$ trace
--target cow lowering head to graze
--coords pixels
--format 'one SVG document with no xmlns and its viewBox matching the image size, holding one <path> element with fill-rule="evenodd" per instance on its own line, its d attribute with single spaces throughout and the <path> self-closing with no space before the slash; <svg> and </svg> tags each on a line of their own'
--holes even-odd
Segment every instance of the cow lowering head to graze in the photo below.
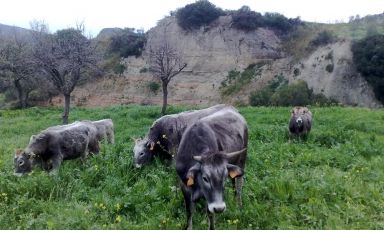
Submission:
<svg viewBox="0 0 384 230">
<path fill-rule="evenodd" d="M 209 221 L 210 229 L 214 229 L 214 213 L 218 213 L 223 212 L 226 208 L 226 204 L 224 200 L 224 182 L 228 176 L 232 178 L 232 182 L 235 186 L 236 196 L 239 205 L 241 206 L 241 193 L 242 181 L 247 153 L 248 137 L 248 128 L 245 120 L 234 108 L 226 108 L 201 119 L 194 124 L 188 127 L 183 136 L 176 157 L 176 170 L 180 180 L 180 184 L 184 197 L 187 214 L 187 218 L 186 229 L 192 229 L 192 214 L 194 203 L 201 198 L 205 199 L 207 203 L 207 212 Z"/>
<path fill-rule="evenodd" d="M 96 133 L 96 127 L 88 122 L 76 122 L 72 124 L 52 127 L 45 129 L 37 135 L 32 136 L 28 145 L 24 150 L 17 150 L 16 152 L 14 161 L 15 165 L 15 175 L 19 176 L 31 172 L 33 167 L 37 164 L 41 166 L 45 170 L 55 174 L 63 160 L 72 159 L 79 157 L 85 157 L 88 151 L 95 153 L 99 152 L 99 147 L 95 137 Z"/>
<path fill-rule="evenodd" d="M 289 130 L 291 134 L 299 136 L 306 135 L 310 132 L 312 124 L 312 114 L 307 107 L 295 106 L 291 111 L 291 116 L 289 124 Z"/>
<path fill-rule="evenodd" d="M 172 159 L 176 152 L 182 136 L 188 126 L 201 118 L 209 115 L 221 109 L 231 107 L 231 106 L 220 104 L 205 109 L 183 112 L 178 114 L 166 115 L 156 120 L 152 125 L 147 135 L 142 139 L 135 140 L 135 145 L 133 150 L 135 166 L 138 168 L 151 161 L 152 157 L 156 155 L 166 159 Z"/>
</svg>

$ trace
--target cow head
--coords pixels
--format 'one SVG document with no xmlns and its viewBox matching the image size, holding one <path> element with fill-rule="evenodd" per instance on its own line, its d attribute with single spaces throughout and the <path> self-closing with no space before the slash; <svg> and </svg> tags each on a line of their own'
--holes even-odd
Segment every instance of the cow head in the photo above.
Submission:
<svg viewBox="0 0 384 230">
<path fill-rule="evenodd" d="M 33 157 L 34 159 L 35 155 L 33 152 L 28 153 L 21 149 L 17 149 L 15 153 L 14 161 L 15 169 L 14 175 L 19 176 L 29 173 L 32 171 Z"/>
<path fill-rule="evenodd" d="M 302 107 L 296 106 L 298 107 L 294 107 L 291 111 L 291 118 L 299 128 L 302 127 L 303 123 L 303 115 L 307 113 L 308 113 L 308 109 L 306 107 Z"/>
<path fill-rule="evenodd" d="M 242 153 L 246 149 L 232 153 L 217 153 L 199 156 L 194 156 L 193 159 L 197 162 L 194 166 L 190 168 L 187 174 L 187 178 L 186 185 L 192 188 L 193 192 L 192 197 L 194 201 L 201 197 L 205 198 L 207 202 L 209 212 L 214 213 L 218 213 L 222 212 L 226 209 L 226 205 L 224 201 L 224 187 L 225 179 L 229 176 L 232 178 L 238 177 L 243 175 L 243 169 L 235 165 L 228 163 L 228 159 Z"/>
<path fill-rule="evenodd" d="M 135 139 L 135 145 L 133 150 L 134 154 L 134 163 L 136 168 L 140 168 L 143 165 L 147 163 L 152 159 L 155 145 L 156 144 L 152 141 L 150 141 L 146 138 L 142 138 L 144 139 L 138 138 L 140 139 Z"/>
</svg>

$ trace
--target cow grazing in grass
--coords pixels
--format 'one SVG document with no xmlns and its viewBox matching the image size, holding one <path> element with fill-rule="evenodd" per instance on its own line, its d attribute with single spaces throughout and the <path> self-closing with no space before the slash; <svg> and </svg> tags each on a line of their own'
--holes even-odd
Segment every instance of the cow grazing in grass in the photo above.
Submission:
<svg viewBox="0 0 384 230">
<path fill-rule="evenodd" d="M 184 197 L 187 214 L 187 220 L 186 229 L 192 229 L 192 213 L 194 204 L 199 198 L 204 198 L 207 203 L 207 211 L 210 229 L 214 229 L 214 213 L 218 213 L 222 212 L 227 208 L 224 199 L 224 182 L 228 176 L 232 178 L 232 182 L 236 190 L 236 197 L 239 205 L 241 206 L 241 191 L 243 180 L 243 175 L 247 153 L 248 135 L 248 129 L 245 119 L 235 110 L 230 108 L 226 108 L 197 121 L 186 130 L 182 138 L 176 157 L 176 170 L 180 180 L 180 184 Z"/>
<path fill-rule="evenodd" d="M 307 107 L 295 106 L 291 111 L 291 117 L 289 123 L 289 130 L 292 135 L 301 136 L 306 136 L 310 132 L 312 124 L 312 114 Z"/>
<path fill-rule="evenodd" d="M 24 150 L 16 150 L 14 161 L 15 167 L 15 175 L 19 176 L 31 172 L 33 167 L 37 164 L 39 165 L 45 170 L 55 174 L 63 160 L 72 159 L 80 157 L 85 158 L 87 152 L 98 153 L 99 149 L 98 142 L 96 139 L 96 135 L 97 129 L 91 122 L 75 122 L 69 125 L 55 126 L 42 131 L 37 135 L 32 136 L 28 145 Z"/>
<path fill-rule="evenodd" d="M 207 116 L 224 108 L 232 107 L 224 104 L 220 104 L 205 109 L 183 112 L 178 114 L 166 115 L 156 120 L 151 127 L 147 135 L 142 139 L 135 140 L 135 145 L 133 150 L 135 166 L 138 168 L 147 163 L 156 155 L 171 160 L 176 152 L 182 136 L 187 127 L 203 117 Z"/>
</svg>

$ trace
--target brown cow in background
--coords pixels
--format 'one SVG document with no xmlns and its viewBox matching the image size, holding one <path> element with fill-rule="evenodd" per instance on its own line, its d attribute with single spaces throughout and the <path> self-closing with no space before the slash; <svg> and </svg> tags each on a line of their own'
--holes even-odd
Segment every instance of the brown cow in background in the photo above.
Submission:
<svg viewBox="0 0 384 230">
<path fill-rule="evenodd" d="M 289 128 L 290 134 L 298 136 L 306 136 L 310 132 L 312 124 L 312 114 L 307 107 L 295 106 L 291 111 L 291 117 L 289 123 Z"/>
</svg>

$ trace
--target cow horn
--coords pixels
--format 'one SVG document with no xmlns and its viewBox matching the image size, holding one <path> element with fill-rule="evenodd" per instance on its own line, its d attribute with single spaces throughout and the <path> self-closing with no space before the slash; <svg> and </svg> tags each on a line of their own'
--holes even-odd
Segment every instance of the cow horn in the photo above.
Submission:
<svg viewBox="0 0 384 230">
<path fill-rule="evenodd" d="M 225 154 L 227 158 L 231 158 L 236 156 L 242 153 L 248 149 L 246 148 L 242 149 L 243 150 L 227 153 L 223 153 Z"/>
<path fill-rule="evenodd" d="M 150 149 L 148 150 L 153 151 L 154 149 L 155 143 L 152 141 L 148 144 L 150 145 Z"/>
<path fill-rule="evenodd" d="M 200 156 L 193 156 L 193 159 L 199 162 L 203 161 L 202 160 L 202 157 Z"/>
<path fill-rule="evenodd" d="M 15 151 L 15 155 L 18 156 L 20 156 L 22 154 L 23 150 L 24 149 L 16 149 Z"/>
<path fill-rule="evenodd" d="M 141 139 L 139 138 L 130 137 L 130 139 L 136 143 Z"/>
</svg>

